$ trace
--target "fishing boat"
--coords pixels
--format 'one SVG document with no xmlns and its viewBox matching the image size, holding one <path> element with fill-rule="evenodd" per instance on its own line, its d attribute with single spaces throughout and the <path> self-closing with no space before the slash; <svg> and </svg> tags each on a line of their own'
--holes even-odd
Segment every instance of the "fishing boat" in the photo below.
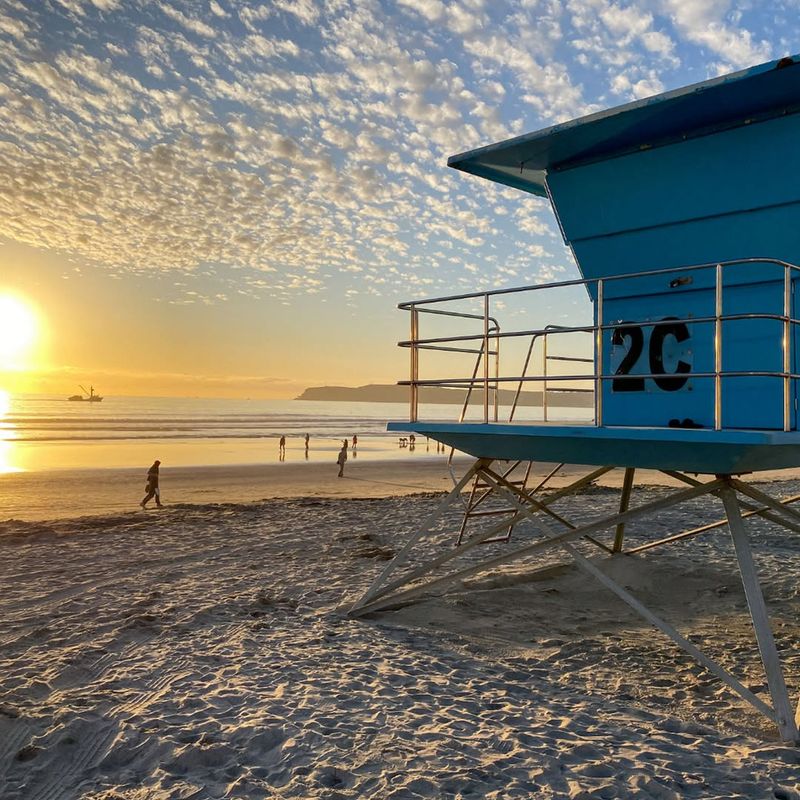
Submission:
<svg viewBox="0 0 800 800">
<path fill-rule="evenodd" d="M 93 402 L 102 402 L 103 397 L 94 393 L 93 386 L 90 386 L 90 391 L 87 392 L 84 386 L 80 385 L 80 388 L 83 390 L 84 394 L 76 394 L 68 397 L 68 401 Z"/>
</svg>

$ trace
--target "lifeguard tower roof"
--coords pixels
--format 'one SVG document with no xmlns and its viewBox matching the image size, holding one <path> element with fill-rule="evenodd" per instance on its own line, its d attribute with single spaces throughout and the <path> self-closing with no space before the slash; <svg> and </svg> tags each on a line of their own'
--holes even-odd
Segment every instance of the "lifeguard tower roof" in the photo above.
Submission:
<svg viewBox="0 0 800 800">
<path fill-rule="evenodd" d="M 546 177 L 548 171 L 555 171 L 588 162 L 719 132 L 729 128 L 797 112 L 800 105 L 800 70 L 790 69 L 800 64 L 800 56 L 790 56 L 745 70 L 681 88 L 450 157 L 448 166 L 540 196 L 547 196 Z"/>
</svg>

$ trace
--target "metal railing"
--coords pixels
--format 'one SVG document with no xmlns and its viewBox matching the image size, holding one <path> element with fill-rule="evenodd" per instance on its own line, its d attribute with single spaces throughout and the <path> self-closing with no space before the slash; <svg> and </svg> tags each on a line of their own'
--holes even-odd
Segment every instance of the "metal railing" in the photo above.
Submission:
<svg viewBox="0 0 800 800">
<path fill-rule="evenodd" d="M 467 390 L 459 422 L 464 420 L 474 389 L 483 389 L 483 423 L 499 422 L 499 396 L 501 384 L 517 384 L 508 419 L 513 422 L 523 388 L 528 383 L 542 383 L 543 417 L 547 423 L 547 393 L 553 391 L 594 392 L 594 426 L 603 426 L 603 381 L 619 379 L 619 374 L 609 372 L 603 362 L 603 335 L 623 325 L 654 327 L 662 323 L 652 320 L 603 322 L 608 284 L 636 279 L 713 270 L 714 313 L 704 316 L 670 317 L 670 321 L 687 325 L 713 324 L 713 371 L 691 372 L 691 378 L 714 379 L 714 429 L 722 429 L 722 379 L 748 377 L 779 378 L 783 381 L 783 430 L 791 429 L 792 381 L 800 377 L 793 371 L 792 326 L 800 323 L 792 314 L 792 279 L 800 279 L 800 267 L 778 259 L 757 257 L 640 272 L 594 279 L 580 279 L 431 298 L 400 303 L 398 309 L 411 311 L 411 338 L 397 344 L 410 349 L 410 379 L 398 383 L 410 386 L 410 421 L 418 421 L 420 387 L 435 387 Z M 525 330 L 502 330 L 499 320 L 490 314 L 492 297 L 584 286 L 594 298 L 596 324 L 569 326 L 547 324 Z M 782 325 L 782 367 L 780 371 L 758 370 L 723 370 L 723 322 L 757 319 L 779 321 Z M 758 263 L 771 264 L 783 270 L 783 313 L 723 313 L 724 271 L 731 266 Z M 420 379 L 420 350 L 476 354 L 477 358 L 472 376 Z M 473 320 L 482 324 L 478 333 L 420 338 L 420 313 Z M 593 340 L 593 357 L 547 355 L 548 337 L 565 334 L 590 334 Z M 530 340 L 520 375 L 500 376 L 500 353 L 503 340 L 530 336 Z M 592 364 L 591 372 L 583 374 L 549 375 L 547 365 L 549 360 Z M 430 307 L 456 302 L 476 300 L 482 304 L 483 313 L 469 313 Z M 527 375 L 535 343 L 543 341 L 543 371 L 537 375 Z M 629 377 L 656 380 L 674 378 L 675 373 L 637 372 Z M 569 384 L 592 381 L 593 389 L 553 387 L 553 383 Z M 490 391 L 494 393 L 493 412 L 490 419 Z M 495 374 L 491 376 L 490 360 L 493 356 Z M 467 343 L 479 343 L 479 347 L 469 347 Z M 683 285 L 672 281 L 671 288 Z M 482 376 L 477 375 L 482 364 Z"/>
</svg>

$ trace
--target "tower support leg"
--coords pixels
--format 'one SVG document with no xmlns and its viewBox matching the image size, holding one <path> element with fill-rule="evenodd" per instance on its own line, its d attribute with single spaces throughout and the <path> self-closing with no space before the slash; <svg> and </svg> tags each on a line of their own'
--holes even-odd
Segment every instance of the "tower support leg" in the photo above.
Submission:
<svg viewBox="0 0 800 800">
<path fill-rule="evenodd" d="M 622 491 L 620 499 L 620 503 L 619 512 L 622 513 L 628 510 L 633 483 L 635 472 L 634 468 L 629 467 L 625 469 Z M 625 527 L 625 523 L 623 522 L 616 526 L 614 541 L 612 549 L 613 553 L 618 553 L 622 551 Z"/>
<path fill-rule="evenodd" d="M 785 741 L 796 741 L 798 737 L 797 721 L 791 707 L 780 662 L 752 555 L 749 539 L 742 518 L 738 500 L 733 489 L 728 485 L 719 492 L 725 509 L 754 630 L 771 695 L 776 721 L 781 738 Z"/>
</svg>

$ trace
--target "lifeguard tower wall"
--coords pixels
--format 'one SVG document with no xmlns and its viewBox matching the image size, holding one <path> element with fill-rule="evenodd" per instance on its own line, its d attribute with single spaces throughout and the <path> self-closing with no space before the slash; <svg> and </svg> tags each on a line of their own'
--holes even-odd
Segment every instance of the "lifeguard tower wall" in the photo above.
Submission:
<svg viewBox="0 0 800 800">
<path fill-rule="evenodd" d="M 595 323 L 604 326 L 598 341 L 600 367 L 612 377 L 601 381 L 602 426 L 666 426 L 674 419 L 708 429 L 797 430 L 797 381 L 792 377 L 797 371 L 798 325 L 786 321 L 797 317 L 795 287 L 800 274 L 783 264 L 800 264 L 800 59 L 791 57 L 449 158 L 452 167 L 550 199 L 564 237 L 584 278 L 603 279 L 655 270 L 676 269 L 673 273 L 614 280 L 586 284 L 595 306 Z M 753 258 L 762 260 L 728 265 L 720 275 L 715 264 Z M 704 264 L 709 268 L 681 273 L 679 268 Z M 783 346 L 787 330 L 792 341 Z"/>
</svg>

